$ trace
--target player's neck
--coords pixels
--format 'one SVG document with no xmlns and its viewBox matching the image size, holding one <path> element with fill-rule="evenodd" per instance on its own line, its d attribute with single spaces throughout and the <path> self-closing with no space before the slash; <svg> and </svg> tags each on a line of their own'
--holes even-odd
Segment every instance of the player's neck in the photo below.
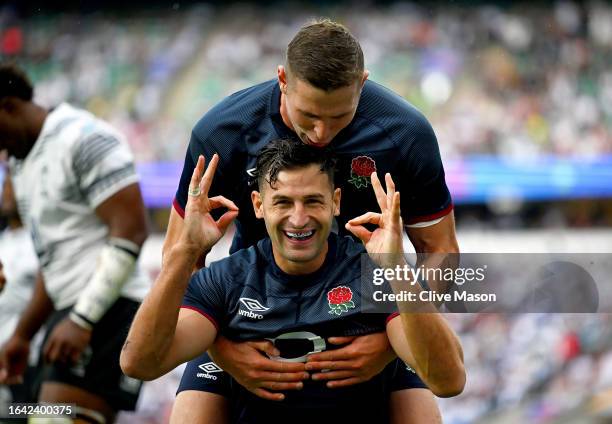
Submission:
<svg viewBox="0 0 612 424">
<path fill-rule="evenodd" d="M 283 122 L 290 130 L 295 131 L 292 124 L 288 117 L 287 109 L 286 104 L 286 99 L 285 94 L 281 92 L 280 97 L 280 108 L 279 106 L 281 117 Z"/>
<path fill-rule="evenodd" d="M 329 248 L 329 245 L 326 241 L 323 251 L 315 258 L 306 262 L 296 262 L 287 260 L 273 248 L 273 254 L 276 265 L 285 273 L 289 275 L 301 276 L 315 273 L 317 271 L 322 267 L 325 262 Z"/>
</svg>

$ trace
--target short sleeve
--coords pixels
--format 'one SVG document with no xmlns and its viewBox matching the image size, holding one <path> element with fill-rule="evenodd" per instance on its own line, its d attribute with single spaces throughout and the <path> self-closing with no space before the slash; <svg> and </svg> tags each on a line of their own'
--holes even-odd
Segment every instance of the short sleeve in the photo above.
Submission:
<svg viewBox="0 0 612 424">
<path fill-rule="evenodd" d="M 198 312 L 210 320 L 219 331 L 224 321 L 225 301 L 225 287 L 214 278 L 210 268 L 203 268 L 192 276 L 183 299 L 181 307 L 193 310 Z"/>
<path fill-rule="evenodd" d="M 127 143 L 117 135 L 110 132 L 99 131 L 92 134 L 82 137 L 75 146 L 72 165 L 78 186 L 92 208 L 96 208 L 101 203 L 124 188 L 138 181 L 138 177 L 136 171 L 132 154 Z"/>
<path fill-rule="evenodd" d="M 187 201 L 189 187 L 192 175 L 196 165 L 199 155 L 204 155 L 207 164 L 215 153 L 219 154 L 213 143 L 209 139 L 201 140 L 194 131 L 192 133 L 177 191 L 173 202 L 173 206 L 180 216 L 184 218 L 184 211 Z M 212 184 L 209 190 L 209 197 L 220 195 L 231 198 L 232 189 L 224 175 L 224 166 L 226 163 L 221 155 Z M 213 211 L 213 215 L 216 219 L 221 215 L 221 211 Z"/>
<path fill-rule="evenodd" d="M 402 194 L 402 217 L 405 224 L 412 224 L 434 220 L 450 213 L 453 207 L 451 196 L 445 181 L 445 174 L 435 133 L 425 118 L 423 117 L 414 141 L 405 151 L 398 170 L 399 178 L 399 188 Z"/>
</svg>

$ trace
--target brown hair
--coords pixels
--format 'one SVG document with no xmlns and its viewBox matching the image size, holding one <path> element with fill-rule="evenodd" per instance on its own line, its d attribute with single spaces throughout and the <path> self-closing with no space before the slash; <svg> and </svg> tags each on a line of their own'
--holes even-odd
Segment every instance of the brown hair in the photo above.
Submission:
<svg viewBox="0 0 612 424">
<path fill-rule="evenodd" d="M 322 90 L 329 91 L 351 85 L 356 81 L 360 81 L 364 71 L 364 59 L 362 50 L 359 43 L 345 26 L 325 18 L 303 26 L 289 43 L 286 54 L 286 67 L 290 74 Z"/>
</svg>

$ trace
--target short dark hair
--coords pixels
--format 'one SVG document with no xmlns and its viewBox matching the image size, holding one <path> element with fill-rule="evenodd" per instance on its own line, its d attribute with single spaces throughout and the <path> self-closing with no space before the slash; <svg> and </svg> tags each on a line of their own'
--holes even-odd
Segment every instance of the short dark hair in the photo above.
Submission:
<svg viewBox="0 0 612 424">
<path fill-rule="evenodd" d="M 13 63 L 2 62 L 0 65 L 0 99 L 8 97 L 16 97 L 25 101 L 31 101 L 33 97 L 33 86 L 29 79 L 23 70 Z"/>
<path fill-rule="evenodd" d="M 260 191 L 262 190 L 264 183 L 268 183 L 272 188 L 277 181 L 279 172 L 286 170 L 299 168 L 314 164 L 320 165 L 320 170 L 327 174 L 332 187 L 334 187 L 334 178 L 336 163 L 336 158 L 333 152 L 328 148 L 317 148 L 309 146 L 297 140 L 283 138 L 274 140 L 269 143 L 261 149 L 258 155 L 256 163 L 256 176 Z"/>
<path fill-rule="evenodd" d="M 361 79 L 364 71 L 364 59 L 362 50 L 359 43 L 345 26 L 325 18 L 303 26 L 289 43 L 286 54 L 286 66 L 289 73 L 306 82 L 325 91 L 329 91 L 348 86 Z"/>
</svg>

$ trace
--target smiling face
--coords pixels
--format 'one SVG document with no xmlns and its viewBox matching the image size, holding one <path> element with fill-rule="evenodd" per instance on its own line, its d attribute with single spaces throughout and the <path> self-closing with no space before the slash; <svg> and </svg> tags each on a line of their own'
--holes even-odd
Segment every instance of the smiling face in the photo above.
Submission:
<svg viewBox="0 0 612 424">
<path fill-rule="evenodd" d="M 252 198 L 256 216 L 265 221 L 266 228 L 272 242 L 274 258 L 278 266 L 286 273 L 296 275 L 308 274 L 314 272 L 322 266 L 328 249 L 327 240 L 332 226 L 333 218 L 339 214 L 340 200 L 340 189 L 335 189 L 327 174 L 321 171 L 319 164 L 311 164 L 303 167 L 281 170 L 274 184 L 264 183 L 261 192 L 253 191 Z"/>
<path fill-rule="evenodd" d="M 367 70 L 362 80 L 356 80 L 353 84 L 328 91 L 316 87 L 294 76 L 289 79 L 284 67 L 279 66 L 278 74 L 279 84 L 281 88 L 281 115 L 285 124 L 295 132 L 303 143 L 317 147 L 323 147 L 329 144 L 338 133 L 350 124 L 356 112 L 363 84 L 367 78 Z"/>
</svg>

